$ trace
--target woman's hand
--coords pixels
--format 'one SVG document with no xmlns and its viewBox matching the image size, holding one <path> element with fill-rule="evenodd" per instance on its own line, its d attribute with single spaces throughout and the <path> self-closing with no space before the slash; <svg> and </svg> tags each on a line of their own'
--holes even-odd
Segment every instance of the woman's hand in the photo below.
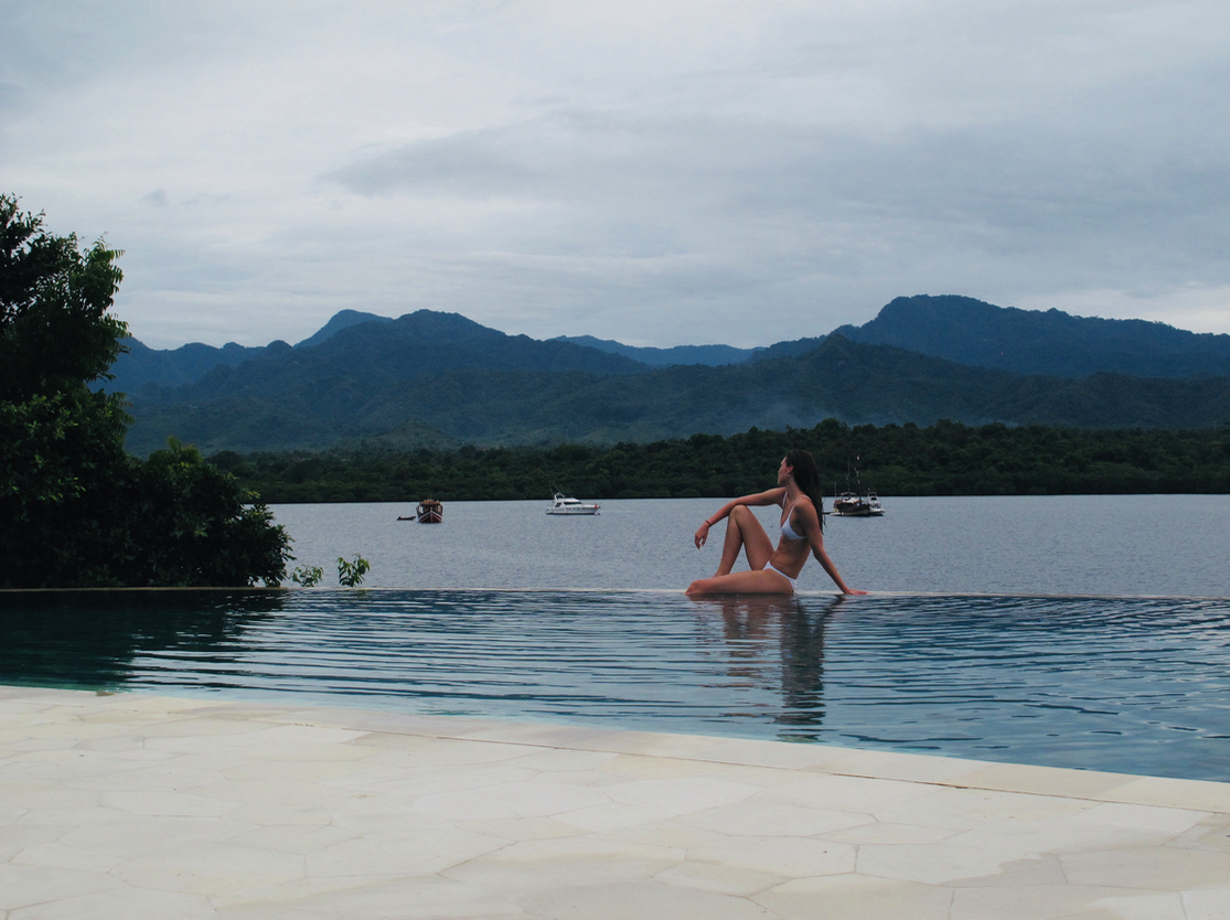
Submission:
<svg viewBox="0 0 1230 920">
<path fill-rule="evenodd" d="M 710 527 L 709 522 L 706 520 L 695 533 L 694 540 L 696 548 L 701 549 L 706 542 Z"/>
</svg>

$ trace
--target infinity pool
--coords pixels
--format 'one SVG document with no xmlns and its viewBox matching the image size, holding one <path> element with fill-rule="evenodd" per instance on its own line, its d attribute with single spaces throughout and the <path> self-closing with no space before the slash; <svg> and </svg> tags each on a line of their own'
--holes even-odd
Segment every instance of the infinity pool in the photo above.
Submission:
<svg viewBox="0 0 1230 920">
<path fill-rule="evenodd" d="M 879 595 L 855 600 L 813 595 L 782 602 L 737 599 L 697 603 L 672 592 L 439 590 L 9 593 L 0 598 L 0 683 L 260 697 L 292 695 L 301 702 L 777 739 L 1202 779 L 1230 780 L 1230 601 L 1138 598 Z"/>
</svg>

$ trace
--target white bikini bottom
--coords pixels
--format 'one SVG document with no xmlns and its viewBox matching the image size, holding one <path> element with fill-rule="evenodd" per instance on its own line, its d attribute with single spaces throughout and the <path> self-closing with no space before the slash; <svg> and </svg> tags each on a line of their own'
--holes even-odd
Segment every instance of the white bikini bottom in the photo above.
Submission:
<svg viewBox="0 0 1230 920">
<path fill-rule="evenodd" d="M 774 567 L 771 563 L 766 563 L 765 570 L 774 572 L 787 580 L 791 586 L 792 594 L 797 590 L 797 578 L 792 578 Z"/>
</svg>

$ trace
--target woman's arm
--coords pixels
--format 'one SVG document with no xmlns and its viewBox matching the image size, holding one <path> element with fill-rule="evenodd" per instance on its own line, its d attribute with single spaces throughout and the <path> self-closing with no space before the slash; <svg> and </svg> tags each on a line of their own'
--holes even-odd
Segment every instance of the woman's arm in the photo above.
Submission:
<svg viewBox="0 0 1230 920">
<path fill-rule="evenodd" d="M 781 504 L 781 500 L 786 491 L 785 487 L 778 487 L 764 492 L 746 495 L 732 500 L 724 505 L 718 512 L 705 520 L 694 536 L 695 545 L 699 549 L 705 544 L 710 528 L 729 515 L 734 508 L 740 505 L 758 505 Z"/>
<path fill-rule="evenodd" d="M 810 502 L 800 501 L 795 507 L 794 514 L 796 521 L 803 524 L 812 553 L 844 595 L 866 595 L 867 591 L 850 588 L 844 581 L 824 547 L 822 532 L 816 509 Z"/>
</svg>

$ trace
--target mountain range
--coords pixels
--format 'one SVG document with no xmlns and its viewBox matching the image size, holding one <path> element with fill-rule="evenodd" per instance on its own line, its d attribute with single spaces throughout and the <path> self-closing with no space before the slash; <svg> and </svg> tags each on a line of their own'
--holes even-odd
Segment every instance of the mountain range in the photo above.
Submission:
<svg viewBox="0 0 1230 920">
<path fill-rule="evenodd" d="M 587 337 L 540 340 L 502 333 L 456 315 L 423 310 L 394 319 L 344 310 L 313 336 L 293 346 L 279 341 L 262 348 L 191 346 L 159 353 L 130 340 L 130 352 L 115 364 L 112 388 L 129 393 L 135 420 L 127 444 L 134 453 L 148 453 L 172 435 L 210 452 L 309 449 L 362 441 L 394 447 L 644 441 L 706 433 L 728 434 L 753 427 L 809 427 L 830 416 L 852 424 L 929 424 L 942 418 L 974 424 L 995 421 L 1080 427 L 1204 427 L 1230 421 L 1230 335 L 1200 335 L 1157 323 L 1075 317 L 1056 310 L 1041 312 L 999 307 L 968 298 L 920 296 L 896 299 L 865 325 L 752 350 L 716 345 L 648 349 Z"/>
</svg>

